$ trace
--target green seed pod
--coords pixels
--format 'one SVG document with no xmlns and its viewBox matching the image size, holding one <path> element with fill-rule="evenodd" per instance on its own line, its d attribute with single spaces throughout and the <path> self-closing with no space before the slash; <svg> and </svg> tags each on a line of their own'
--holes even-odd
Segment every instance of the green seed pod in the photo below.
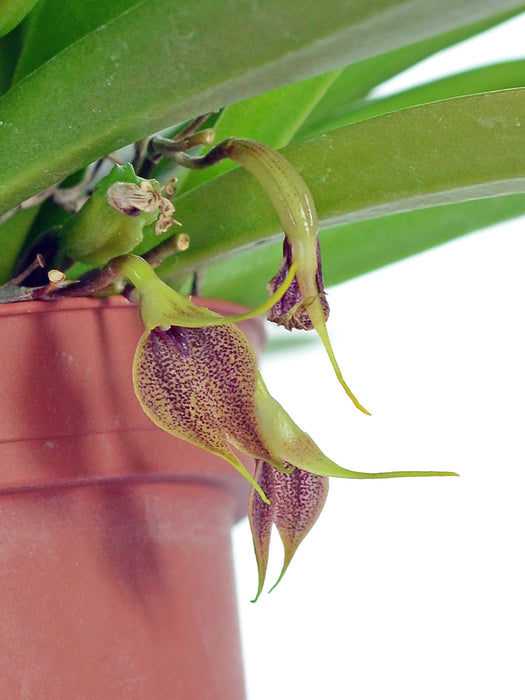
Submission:
<svg viewBox="0 0 525 700">
<path fill-rule="evenodd" d="M 110 259 L 130 252 L 143 240 L 143 226 L 156 222 L 155 228 L 158 234 L 163 233 L 174 223 L 173 216 L 174 208 L 170 201 L 163 196 L 161 186 L 157 181 L 142 179 L 136 175 L 131 164 L 123 166 L 116 165 L 110 173 L 97 184 L 92 196 L 80 210 L 64 226 L 61 236 L 63 251 L 72 259 L 91 265 L 97 266 L 106 264 Z"/>
</svg>

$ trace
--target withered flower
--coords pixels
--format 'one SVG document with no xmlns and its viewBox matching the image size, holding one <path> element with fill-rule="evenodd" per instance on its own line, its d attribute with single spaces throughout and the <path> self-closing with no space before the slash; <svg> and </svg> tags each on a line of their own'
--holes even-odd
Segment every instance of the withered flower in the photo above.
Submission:
<svg viewBox="0 0 525 700">
<path fill-rule="evenodd" d="M 123 166 L 115 165 L 109 174 L 98 182 L 92 195 L 76 215 L 66 222 L 61 231 L 62 246 L 66 254 L 73 259 L 91 265 L 99 266 L 106 264 L 110 259 L 130 252 L 142 241 L 144 226 L 154 225 L 157 236 L 164 233 L 174 224 L 180 224 L 174 218 L 175 205 L 164 195 L 174 193 L 170 185 L 162 187 L 156 180 L 149 180 L 138 177 L 130 163 Z"/>
</svg>

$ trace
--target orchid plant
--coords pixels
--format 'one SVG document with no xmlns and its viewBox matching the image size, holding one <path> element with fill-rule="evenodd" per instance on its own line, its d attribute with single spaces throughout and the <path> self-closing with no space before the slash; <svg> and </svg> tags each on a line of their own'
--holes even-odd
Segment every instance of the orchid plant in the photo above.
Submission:
<svg viewBox="0 0 525 700">
<path fill-rule="evenodd" d="M 234 322 L 260 314 L 291 331 L 315 331 L 323 345 L 338 381 L 357 408 L 368 413 L 345 382 L 326 331 L 329 307 L 324 283 L 336 283 L 525 210 L 525 150 L 522 129 L 525 118 L 522 62 L 491 66 L 383 98 L 373 98 L 374 87 L 435 52 L 524 11 L 525 2 L 476 0 L 466 14 L 457 0 L 414 0 L 341 3 L 335 0 L 309 3 L 307 12 L 290 0 L 268 0 L 257 7 L 243 0 L 225 5 L 209 0 L 118 0 L 112 3 L 53 0 L 0 0 L 0 161 L 4 167 L 0 190 L 0 299 L 1 303 L 89 294 L 122 294 L 137 300 L 145 330 L 136 352 L 133 373 L 136 394 L 146 414 L 160 427 L 225 459 L 250 481 L 249 513 L 259 574 L 258 597 L 264 586 L 272 527 L 276 526 L 285 547 L 283 573 L 325 504 L 329 476 L 353 479 L 451 475 L 447 472 L 387 472 L 371 474 L 344 468 L 329 459 L 268 392 L 249 344 Z M 226 318 L 194 304 L 187 295 L 196 292 L 239 302 L 253 310 Z M 232 446 L 254 459 L 253 476 L 240 462 Z"/>
</svg>

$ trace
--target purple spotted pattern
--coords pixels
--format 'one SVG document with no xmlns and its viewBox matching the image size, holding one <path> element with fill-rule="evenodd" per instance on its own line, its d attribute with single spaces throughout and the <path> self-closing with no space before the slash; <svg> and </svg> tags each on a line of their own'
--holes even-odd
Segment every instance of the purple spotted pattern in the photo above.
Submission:
<svg viewBox="0 0 525 700">
<path fill-rule="evenodd" d="M 325 503 L 328 491 L 328 478 L 306 472 L 298 468 L 289 473 L 282 473 L 263 460 L 259 460 L 256 467 L 255 479 L 271 502 L 265 504 L 257 492 L 252 488 L 249 501 L 249 518 L 259 572 L 259 594 L 263 586 L 267 567 L 272 526 L 276 526 L 283 543 L 285 551 L 284 563 L 281 576 L 286 569 L 299 545 L 317 520 Z"/>
<path fill-rule="evenodd" d="M 155 423 L 169 432 L 226 458 L 231 457 L 230 442 L 256 458 L 271 459 L 260 433 L 256 415 L 255 395 L 257 372 L 255 356 L 243 333 L 231 325 L 203 328 L 188 328 L 172 327 L 167 330 L 155 329 L 144 335 L 137 349 L 135 360 L 135 389 L 143 408 Z"/>
</svg>

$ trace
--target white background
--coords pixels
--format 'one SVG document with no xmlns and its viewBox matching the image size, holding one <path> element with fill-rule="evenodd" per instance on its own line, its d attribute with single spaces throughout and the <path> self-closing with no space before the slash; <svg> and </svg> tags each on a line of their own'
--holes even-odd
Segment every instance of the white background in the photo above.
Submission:
<svg viewBox="0 0 525 700">
<path fill-rule="evenodd" d="M 523 219 L 479 232 L 329 290 L 331 338 L 346 379 L 373 417 L 360 415 L 339 386 L 318 341 L 296 352 L 266 354 L 261 368 L 271 392 L 332 459 L 352 470 L 375 471 L 406 469 L 444 469 L 460 472 L 461 478 L 366 481 L 331 480 L 329 499 L 321 518 L 301 546 L 279 588 L 252 604 L 257 578 L 248 523 L 237 525 L 234 536 L 240 610 L 249 700 L 349 700 L 442 700 L 489 699 L 522 700 L 525 696 L 525 577 L 523 569 L 525 530 L 525 466 L 524 451 L 525 341 L 523 326 L 525 244 Z M 525 22 L 522 17 L 503 29 L 433 59 L 384 90 L 392 89 L 489 61 L 525 55 Z M 282 553 L 278 534 L 273 537 L 268 585 L 274 582 L 280 569 Z"/>
</svg>

